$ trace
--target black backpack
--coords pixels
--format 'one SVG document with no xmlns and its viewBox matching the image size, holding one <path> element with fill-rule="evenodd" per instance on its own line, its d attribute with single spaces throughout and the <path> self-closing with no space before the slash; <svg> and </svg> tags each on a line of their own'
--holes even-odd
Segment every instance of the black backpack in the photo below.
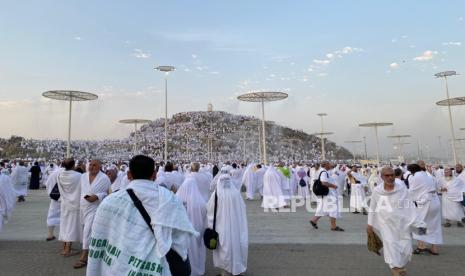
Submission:
<svg viewBox="0 0 465 276">
<path fill-rule="evenodd" d="M 54 201 L 58 201 L 61 195 L 60 194 L 59 188 L 58 187 L 58 183 L 56 183 L 52 189 L 49 195 L 51 199 L 56 200 Z"/>
<path fill-rule="evenodd" d="M 299 185 L 302 187 L 305 187 L 307 184 L 303 178 L 299 181 Z"/>
<path fill-rule="evenodd" d="M 313 192 L 316 196 L 327 196 L 329 192 L 329 188 L 326 186 L 325 186 L 322 184 L 320 179 L 323 172 L 326 172 L 328 176 L 329 177 L 328 173 L 326 171 L 322 171 L 319 175 L 318 179 L 315 180 L 312 188 Z"/>
</svg>

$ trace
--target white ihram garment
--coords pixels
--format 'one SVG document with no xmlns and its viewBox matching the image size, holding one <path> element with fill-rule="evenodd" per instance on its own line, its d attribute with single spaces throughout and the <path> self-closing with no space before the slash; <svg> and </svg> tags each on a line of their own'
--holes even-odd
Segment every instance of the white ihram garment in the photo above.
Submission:
<svg viewBox="0 0 465 276">
<path fill-rule="evenodd" d="M 50 199 L 50 203 L 48 212 L 47 217 L 47 226 L 59 226 L 60 224 L 61 202 L 61 195 L 59 200 Z M 58 168 L 58 169 L 50 173 L 51 174 L 47 177 L 47 181 L 45 183 L 47 194 L 48 195 L 49 195 L 57 182 L 58 174 L 64 170 L 63 168 Z"/>
<path fill-rule="evenodd" d="M 26 167 L 18 165 L 14 168 L 12 173 L 11 176 L 11 181 L 14 186 L 13 186 L 17 196 L 27 196 L 28 187 L 29 171 Z"/>
<path fill-rule="evenodd" d="M 270 166 L 266 171 L 264 175 L 263 197 L 262 208 L 280 208 L 286 206 L 285 197 L 283 194 L 281 180 L 281 174 L 277 172 L 273 166 Z"/>
<path fill-rule="evenodd" d="M 205 232 L 207 220 L 206 217 L 206 202 L 200 191 L 199 191 L 196 173 L 188 175 L 177 192 L 176 195 L 183 203 L 187 210 L 188 217 L 194 228 L 201 235 L 197 237 L 190 235 L 189 242 L 188 255 L 191 267 L 191 275 L 194 276 L 205 275 L 206 253 L 206 248 L 203 241 L 203 233 Z"/>
<path fill-rule="evenodd" d="M 350 207 L 352 210 L 361 212 L 363 208 L 364 209 L 368 207 L 366 203 L 365 190 L 364 190 L 367 184 L 367 180 L 360 174 L 359 173 L 351 172 L 351 174 L 356 181 L 361 182 L 359 183 L 351 183 Z M 349 179 L 350 181 L 350 176 Z"/>
<path fill-rule="evenodd" d="M 333 188 L 329 188 L 328 196 L 318 196 L 317 203 L 317 208 L 315 214 L 315 216 L 319 217 L 328 216 L 332 218 L 340 218 L 338 195 L 337 190 Z M 328 176 L 329 174 L 325 169 L 321 168 L 316 175 L 317 180 L 321 172 L 320 182 L 326 182 L 331 184 L 335 184 L 335 179 Z"/>
<path fill-rule="evenodd" d="M 218 247 L 213 252 L 213 262 L 214 266 L 225 270 L 233 275 L 238 275 L 244 273 L 247 267 L 248 247 L 248 234 L 246 208 L 240 193 L 233 185 L 231 177 L 227 174 L 220 177 L 216 192 L 217 194 L 217 205 L 216 226 L 215 228 L 219 235 L 219 240 Z M 210 197 L 207 207 L 208 224 L 209 228 L 213 228 L 214 211 L 215 201 L 215 192 Z"/>
<path fill-rule="evenodd" d="M 254 196 L 257 190 L 257 176 L 255 172 L 254 173 L 255 164 L 250 164 L 245 170 L 244 175 L 243 173 L 242 183 L 246 188 L 246 198 L 249 199 L 254 199 Z"/>
<path fill-rule="evenodd" d="M 425 172 L 421 171 L 416 173 L 409 178 L 409 193 L 412 201 L 416 203 L 416 210 L 419 221 L 424 221 L 427 225 L 427 231 L 426 235 L 421 235 L 413 234 L 414 239 L 431 244 L 438 245 L 443 243 L 441 212 L 441 207 L 439 198 L 436 193 L 437 188 L 432 178 Z"/>
<path fill-rule="evenodd" d="M 82 174 L 81 179 L 81 192 L 80 205 L 81 223 L 83 226 L 83 249 L 88 249 L 94 217 L 98 207 L 102 201 L 108 194 L 111 185 L 111 181 L 105 173 L 99 171 L 91 184 L 89 178 L 90 176 L 88 172 Z M 95 194 L 98 198 L 95 202 L 90 202 L 83 198 L 87 195 L 91 196 Z"/>
<path fill-rule="evenodd" d="M 81 242 L 82 232 L 82 228 L 80 220 L 80 205 L 81 187 L 80 182 L 81 178 L 81 174 L 73 170 L 69 170 L 60 172 L 57 179 L 60 193 L 61 204 L 60 217 L 60 229 L 59 240 L 65 242 Z"/>
<path fill-rule="evenodd" d="M 407 188 L 402 183 L 395 183 L 393 191 L 386 191 L 383 184 L 378 185 L 373 191 L 370 203 L 368 219 L 368 225 L 371 225 L 379 235 L 383 243 L 383 253 L 385 262 L 392 268 L 396 267 L 399 268 L 406 266 L 411 259 L 412 251 L 412 232 L 413 228 L 421 227 L 425 227 L 424 223 L 418 221 L 418 217 L 415 211 L 415 207 L 410 201 Z"/>
<path fill-rule="evenodd" d="M 444 218 L 449 220 L 456 221 L 460 221 L 464 216 L 464 209 L 462 203 L 463 198 L 463 194 L 465 191 L 465 184 L 459 177 L 455 177 L 447 181 L 444 177 L 439 180 L 440 187 L 445 188 L 448 190 L 442 193 L 442 214 Z"/>
<path fill-rule="evenodd" d="M 16 193 L 13 188 L 10 177 L 0 172 L 0 233 L 3 226 L 7 221 L 11 219 L 12 213 L 14 209 L 16 201 Z"/>
</svg>

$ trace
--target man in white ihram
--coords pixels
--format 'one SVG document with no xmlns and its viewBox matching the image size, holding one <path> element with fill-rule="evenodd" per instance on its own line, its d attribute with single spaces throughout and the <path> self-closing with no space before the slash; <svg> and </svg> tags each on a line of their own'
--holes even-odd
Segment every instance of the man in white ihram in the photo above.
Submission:
<svg viewBox="0 0 465 276">
<path fill-rule="evenodd" d="M 338 226 L 337 227 L 336 219 L 340 218 L 338 197 L 337 186 L 334 179 L 329 176 L 329 172 L 331 168 L 331 164 L 327 161 L 323 161 L 316 177 L 320 179 L 322 185 L 328 187 L 329 191 L 327 195 L 319 197 L 317 203 L 317 208 L 315 214 L 310 221 L 310 223 L 314 229 L 318 229 L 317 223 L 321 217 L 326 216 L 330 217 L 331 231 L 343 232 L 345 230 Z"/>
<path fill-rule="evenodd" d="M 111 184 L 111 182 L 107 175 L 101 171 L 101 165 L 100 161 L 95 159 L 90 162 L 89 167 L 86 173 L 82 174 L 81 179 L 81 197 L 80 201 L 81 217 L 81 223 L 83 226 L 83 235 L 82 244 L 83 250 L 80 259 L 73 267 L 77 269 L 84 267 L 87 265 L 88 252 L 92 226 L 95 214 L 99 205 L 108 194 Z"/>
<path fill-rule="evenodd" d="M 63 165 L 65 169 L 64 171 L 60 172 L 57 178 L 58 187 L 60 192 L 61 205 L 60 214 L 60 227 L 59 240 L 64 242 L 64 246 L 61 255 L 66 257 L 79 254 L 71 251 L 72 242 L 81 242 L 82 230 L 80 220 L 80 203 L 81 187 L 80 183 L 81 173 L 74 171 L 75 161 L 71 158 L 64 160 Z"/>
<path fill-rule="evenodd" d="M 383 243 L 383 253 L 385 262 L 389 265 L 393 275 L 406 275 L 406 266 L 410 260 L 412 255 L 412 231 L 415 228 L 424 228 L 427 224 L 418 221 L 415 211 L 415 206 L 410 202 L 408 190 L 404 184 L 396 183 L 394 171 L 392 168 L 386 167 L 381 170 L 381 176 L 384 183 L 375 187 L 373 191 L 370 203 L 369 210 L 367 232 L 375 231 L 380 237 Z"/>
<path fill-rule="evenodd" d="M 358 173 L 358 168 L 354 165 L 347 175 L 351 186 L 350 203 L 350 207 L 353 213 L 357 214 L 361 212 L 365 215 L 367 215 L 366 209 L 368 208 L 366 201 L 365 192 L 365 188 L 368 182 L 365 177 Z"/>
<path fill-rule="evenodd" d="M 175 271 L 179 267 L 179 263 L 171 265 L 170 259 L 173 255 L 184 263 L 187 259 L 188 242 L 191 235 L 196 236 L 200 235 L 193 228 L 188 219 L 187 214 L 182 204 L 172 192 L 155 184 L 154 180 L 156 175 L 154 160 L 147 156 L 137 155 L 130 160 L 128 176 L 131 181 L 127 189 L 123 189 L 109 195 L 100 205 L 95 215 L 89 250 L 89 257 L 87 269 L 87 275 L 91 276 L 136 275 L 158 275 L 162 276 L 177 275 L 189 275 L 187 270 Z M 144 218 L 141 212 L 142 207 L 149 217 Z M 136 207 L 135 202 L 140 202 L 141 210 Z M 132 199 L 130 194 L 131 190 L 136 198 Z"/>
</svg>

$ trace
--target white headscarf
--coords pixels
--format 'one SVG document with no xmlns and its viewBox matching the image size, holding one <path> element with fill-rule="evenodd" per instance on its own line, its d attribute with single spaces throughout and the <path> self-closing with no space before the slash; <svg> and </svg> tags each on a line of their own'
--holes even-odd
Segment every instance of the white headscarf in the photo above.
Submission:
<svg viewBox="0 0 465 276">
<path fill-rule="evenodd" d="M 216 191 L 217 195 L 217 203 L 216 230 L 219 235 L 219 245 L 217 249 L 213 251 L 213 258 L 214 266 L 221 268 L 235 275 L 245 272 L 247 267 L 248 247 L 248 232 L 246 211 L 246 207 L 240 193 L 236 188 L 229 174 L 222 174 L 219 179 Z M 213 193 L 208 202 L 207 209 L 208 224 L 209 228 L 213 227 L 214 210 L 215 202 L 215 193 Z"/>
</svg>

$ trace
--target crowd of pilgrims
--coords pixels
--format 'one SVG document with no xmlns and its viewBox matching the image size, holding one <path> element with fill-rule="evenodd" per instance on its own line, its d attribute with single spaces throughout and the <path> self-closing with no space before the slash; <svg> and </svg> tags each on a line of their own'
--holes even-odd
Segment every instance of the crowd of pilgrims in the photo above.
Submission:
<svg viewBox="0 0 465 276">
<path fill-rule="evenodd" d="M 410 165 L 386 166 L 334 164 L 324 160 L 321 164 L 284 163 L 280 162 L 270 165 L 253 163 L 244 165 L 238 162 L 174 164 L 170 162 L 155 163 L 151 158 L 140 155 L 133 158 L 130 162 L 106 163 L 96 159 L 76 162 L 72 159 L 47 164 L 35 162 L 28 164 L 22 161 L 0 162 L 0 229 L 11 217 L 15 204 L 26 204 L 28 189 L 45 188 L 51 198 L 47 218 L 48 231 L 47 242 L 56 239 L 54 227 L 59 226 L 58 240 L 64 242 L 61 253 L 64 257 L 81 254 L 74 268 L 87 267 L 88 275 L 111 275 L 117 272 L 139 271 L 144 273 L 144 265 L 131 266 L 120 263 L 109 267 L 101 259 L 91 257 L 99 234 L 107 238 L 113 234 L 98 228 L 106 223 L 119 223 L 119 216 L 103 220 L 105 210 L 111 209 L 112 200 L 116 202 L 125 196 L 128 189 L 134 190 L 151 217 L 154 235 L 146 237 L 155 241 L 153 250 L 164 265 L 175 275 L 183 272 L 173 272 L 176 260 L 167 256 L 173 250 L 181 260 L 179 266 L 188 259 L 190 275 L 205 275 L 207 249 L 202 235 L 207 228 L 213 228 L 219 235 L 218 247 L 213 252 L 213 265 L 228 275 L 244 274 L 247 268 L 248 236 L 245 200 L 261 200 L 261 206 L 267 210 L 279 211 L 289 207 L 299 199 L 317 206 L 308 226 L 318 230 L 318 220 L 322 217 L 329 217 L 332 231 L 345 231 L 336 222 L 341 216 L 344 198 L 349 198 L 349 212 L 368 216 L 367 233 L 377 233 L 383 243 L 384 258 L 394 275 L 405 275 L 405 267 L 413 254 L 439 255 L 438 246 L 443 243 L 442 227 L 463 227 L 464 213 L 465 173 L 462 165 L 447 167 L 427 165 L 422 161 Z M 313 188 L 316 179 L 330 190 L 326 195 L 316 195 Z M 141 177 L 139 171 L 147 162 L 154 177 Z M 383 200 L 391 204 L 387 211 L 379 208 Z M 72 243 L 81 243 L 82 250 L 72 249 Z M 400 201 L 411 203 L 401 207 Z M 413 251 L 413 240 L 418 241 Z M 170 275 L 166 269 L 161 275 Z M 168 207 L 160 207 L 164 201 Z M 116 209 L 122 205 L 113 203 Z M 120 246 L 124 248 L 124 241 L 120 241 Z M 145 253 L 147 258 L 152 252 Z"/>
</svg>

